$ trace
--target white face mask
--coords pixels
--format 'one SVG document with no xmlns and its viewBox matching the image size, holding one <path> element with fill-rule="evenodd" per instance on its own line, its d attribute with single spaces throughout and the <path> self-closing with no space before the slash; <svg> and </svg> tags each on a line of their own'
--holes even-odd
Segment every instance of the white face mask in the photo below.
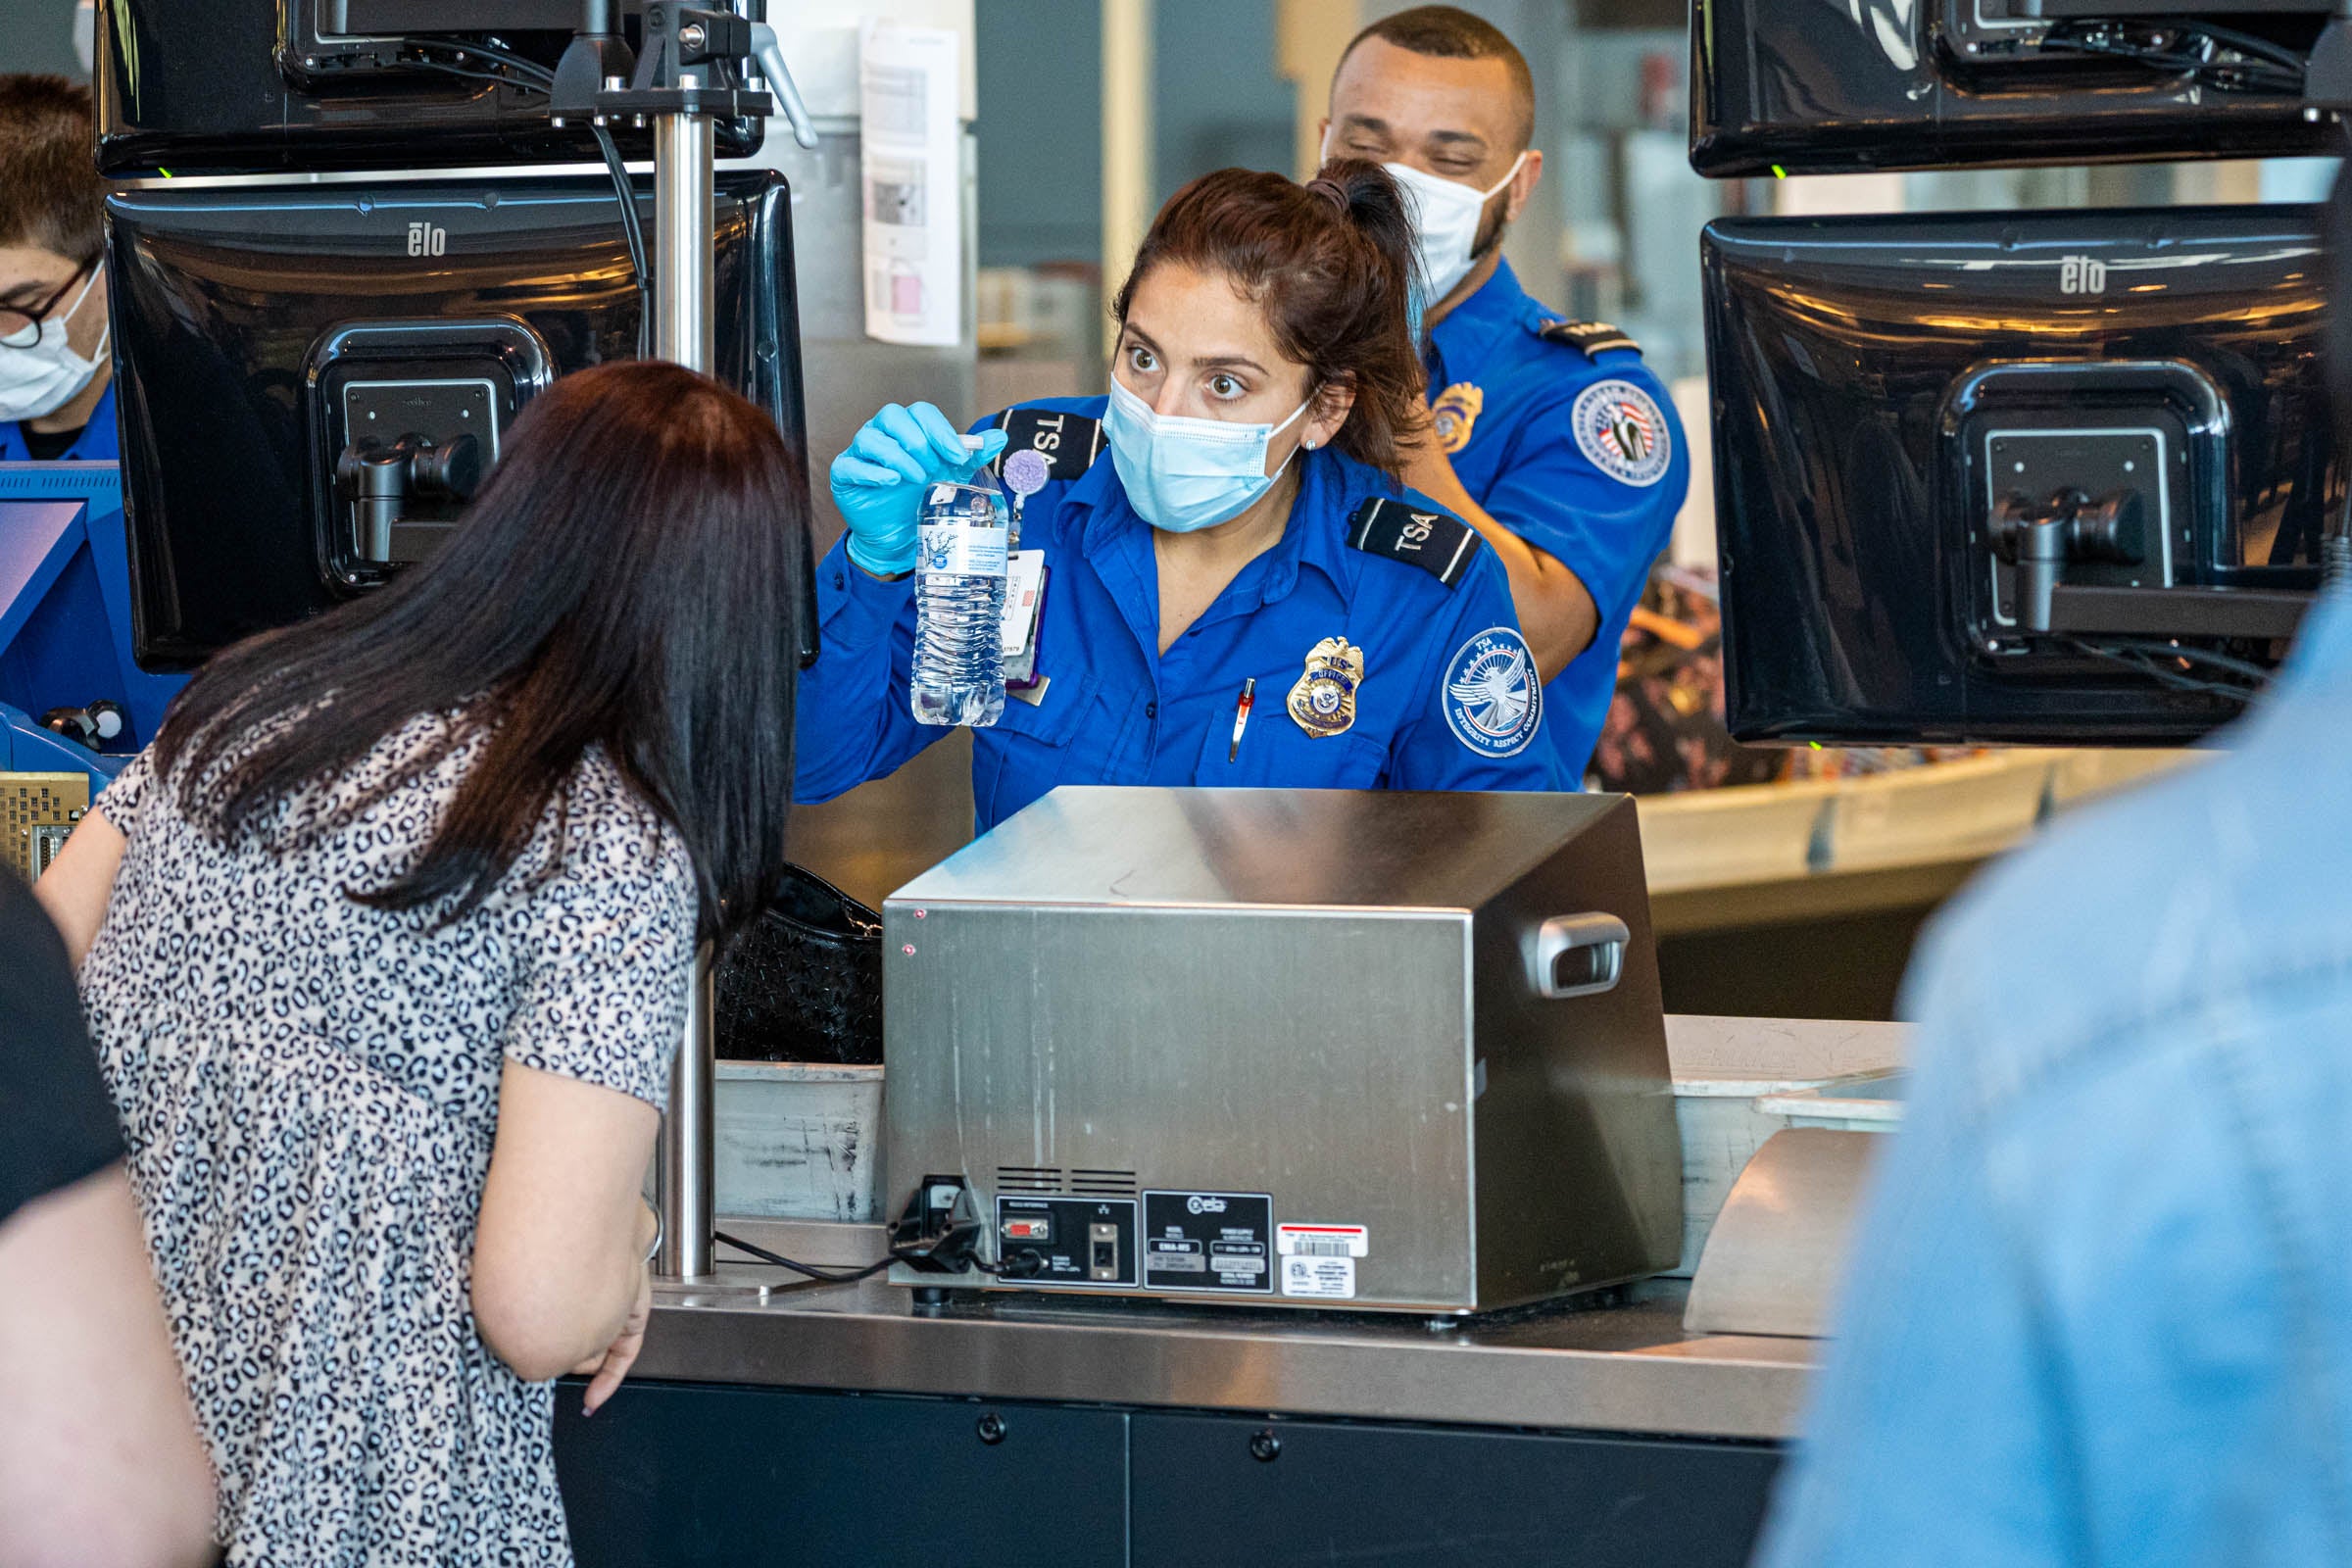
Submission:
<svg viewBox="0 0 2352 1568">
<path fill-rule="evenodd" d="M 1383 166 L 1406 192 L 1414 212 L 1417 258 L 1429 304 L 1440 302 L 1470 272 L 1475 261 L 1473 251 L 1489 200 L 1508 186 L 1528 156 L 1524 149 L 1500 180 L 1482 192 L 1397 162 Z"/>
<path fill-rule="evenodd" d="M 84 304 L 102 270 L 95 266 L 69 309 L 51 313 L 39 322 L 37 340 L 22 348 L 0 346 L 0 423 L 41 418 L 73 400 L 91 382 L 101 366 L 112 324 L 102 337 L 94 358 L 74 354 L 68 343 L 69 322 Z"/>
</svg>

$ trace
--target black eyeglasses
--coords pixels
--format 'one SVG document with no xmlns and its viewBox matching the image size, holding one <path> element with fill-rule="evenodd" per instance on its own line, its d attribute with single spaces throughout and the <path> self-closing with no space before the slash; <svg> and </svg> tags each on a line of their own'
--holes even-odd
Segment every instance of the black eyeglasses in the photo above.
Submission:
<svg viewBox="0 0 2352 1568">
<path fill-rule="evenodd" d="M 39 343 L 41 325 L 74 287 L 93 272 L 98 263 L 95 259 L 79 268 L 36 306 L 19 307 L 0 304 L 0 348 L 27 349 Z"/>
</svg>

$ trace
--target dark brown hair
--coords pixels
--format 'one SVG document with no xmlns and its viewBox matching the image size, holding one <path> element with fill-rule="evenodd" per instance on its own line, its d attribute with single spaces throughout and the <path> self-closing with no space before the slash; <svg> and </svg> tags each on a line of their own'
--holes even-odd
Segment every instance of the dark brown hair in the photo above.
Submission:
<svg viewBox="0 0 2352 1568">
<path fill-rule="evenodd" d="M 31 245 L 85 264 L 101 251 L 104 185 L 96 171 L 90 90 L 57 75 L 0 74 L 0 245 Z"/>
<path fill-rule="evenodd" d="M 461 918 L 513 868 L 590 746 L 601 746 L 637 795 L 681 837 L 694 862 L 703 934 L 722 937 L 759 913 L 780 880 L 791 788 L 799 584 L 807 570 L 807 484 L 801 459 L 760 408 L 714 381 L 665 362 L 623 362 L 576 372 L 532 402 L 510 434 L 498 465 L 445 547 L 379 592 L 305 623 L 244 641 L 217 656 L 170 707 L 156 744 L 156 763 L 188 818 L 220 842 L 264 829 L 270 808 L 303 786 L 334 780 L 416 714 L 458 711 L 458 722 L 400 774 L 374 783 L 335 819 L 353 816 L 478 735 L 488 736 L 415 866 L 382 888 L 344 890 L 359 903 Z"/>
<path fill-rule="evenodd" d="M 1312 389 L 1351 388 L 1354 404 L 1332 443 L 1344 454 L 1397 477 L 1418 416 L 1424 373 L 1408 328 L 1408 301 L 1414 265 L 1412 228 L 1402 193 L 1392 176 L 1374 163 L 1336 159 L 1304 186 L 1273 173 L 1229 168 L 1200 176 L 1179 190 L 1156 216 L 1112 309 L 1123 325 L 1139 282 L 1155 267 L 1168 262 L 1225 274 L 1266 316 L 1284 355 L 1308 368 Z"/>
<path fill-rule="evenodd" d="M 1479 60 L 1499 59 L 1505 64 L 1520 116 L 1518 150 L 1524 150 L 1533 140 L 1535 94 L 1532 74 L 1524 55 L 1499 28 L 1470 13 L 1448 5 L 1426 5 L 1407 9 L 1370 24 L 1352 38 L 1341 56 L 1341 66 L 1366 38 L 1376 38 L 1410 53 L 1439 58 Z"/>
</svg>

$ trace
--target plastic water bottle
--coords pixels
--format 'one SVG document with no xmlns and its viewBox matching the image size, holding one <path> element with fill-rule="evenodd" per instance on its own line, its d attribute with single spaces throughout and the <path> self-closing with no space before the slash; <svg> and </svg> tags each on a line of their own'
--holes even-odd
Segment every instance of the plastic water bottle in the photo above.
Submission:
<svg viewBox="0 0 2352 1568">
<path fill-rule="evenodd" d="M 916 721 L 938 725 L 991 726 L 1001 717 L 1005 700 L 1001 625 L 1005 592 L 1009 519 L 1005 496 L 985 467 L 975 463 L 969 472 L 928 485 L 919 511 L 916 578 L 917 621 L 910 686 L 910 710 Z M 966 436 L 966 447 L 977 452 L 979 437 Z"/>
</svg>

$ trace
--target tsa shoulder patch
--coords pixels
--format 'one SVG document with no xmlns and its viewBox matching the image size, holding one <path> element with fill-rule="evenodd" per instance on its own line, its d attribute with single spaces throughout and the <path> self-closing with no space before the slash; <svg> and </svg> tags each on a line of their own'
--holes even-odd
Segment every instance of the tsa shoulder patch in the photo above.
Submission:
<svg viewBox="0 0 2352 1568">
<path fill-rule="evenodd" d="M 1570 417 L 1576 445 L 1586 458 L 1604 473 L 1632 487 L 1646 487 L 1656 484 L 1667 472 L 1671 460 L 1671 427 L 1652 394 L 1632 381 L 1611 377 L 1594 381 L 1582 390 L 1572 406 Z"/>
<path fill-rule="evenodd" d="M 1372 497 L 1361 503 L 1349 518 L 1348 541 L 1352 548 L 1421 567 L 1449 587 L 1459 582 L 1483 543 L 1469 525 L 1445 511 L 1412 507 L 1395 498 Z"/>
<path fill-rule="evenodd" d="M 1002 411 L 995 423 L 1007 433 L 1006 453 L 1026 449 L 1035 451 L 1048 460 L 1050 480 L 1074 480 L 1086 472 L 1104 444 L 1099 419 L 1066 411 L 1018 406 Z"/>
<path fill-rule="evenodd" d="M 1622 351 L 1641 352 L 1639 344 L 1628 334 L 1610 323 L 1584 321 L 1561 320 L 1546 323 L 1538 328 L 1537 335 L 1547 341 L 1564 344 L 1592 357 L 1603 352 Z"/>
<path fill-rule="evenodd" d="M 1498 760 L 1521 753 L 1538 736 L 1542 715 L 1542 690 L 1532 654 L 1516 629 L 1497 625 L 1472 636 L 1454 655 L 1445 668 L 1445 707 L 1450 729 L 1465 748 L 1482 757 Z"/>
</svg>

